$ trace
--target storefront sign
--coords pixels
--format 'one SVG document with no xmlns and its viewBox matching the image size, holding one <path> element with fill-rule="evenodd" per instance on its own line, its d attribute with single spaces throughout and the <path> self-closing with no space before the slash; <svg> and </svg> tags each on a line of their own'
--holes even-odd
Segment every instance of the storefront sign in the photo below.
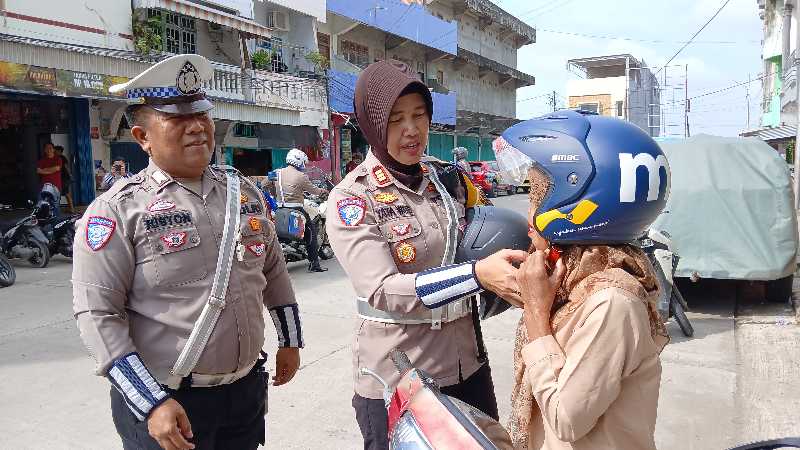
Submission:
<svg viewBox="0 0 800 450">
<path fill-rule="evenodd" d="M 118 77 L 100 74 L 71 71 L 12 63 L 0 61 L 0 88 L 31 92 L 48 93 L 53 95 L 81 97 L 83 96 L 98 97 L 121 98 L 123 94 L 110 94 L 107 89 L 112 85 L 129 81 L 127 77 Z"/>
</svg>

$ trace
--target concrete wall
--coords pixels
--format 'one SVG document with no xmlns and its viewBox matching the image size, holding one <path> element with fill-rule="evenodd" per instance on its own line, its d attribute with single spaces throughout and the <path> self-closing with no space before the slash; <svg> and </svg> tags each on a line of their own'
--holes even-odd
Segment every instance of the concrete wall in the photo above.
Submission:
<svg viewBox="0 0 800 450">
<path fill-rule="evenodd" d="M 577 107 L 582 103 L 598 103 L 601 107 L 599 112 L 603 115 L 610 116 L 617 116 L 617 110 L 616 105 L 618 101 L 623 102 L 623 117 L 627 116 L 627 120 L 635 124 L 653 136 L 657 136 L 659 132 L 658 128 L 659 122 L 657 107 L 651 110 L 650 105 L 659 103 L 658 92 L 654 92 L 654 80 L 649 71 L 642 71 L 632 70 L 630 78 L 626 84 L 626 76 L 617 77 L 569 80 L 567 84 L 567 94 L 570 108 Z M 655 117 L 650 118 L 649 113 Z"/>
<path fill-rule="evenodd" d="M 4 0 L 6 15 L 0 23 L 0 33 L 29 37 L 51 41 L 114 49 L 133 50 L 133 41 L 129 38 L 132 34 L 132 15 L 130 1 L 86 0 L 35 1 L 29 0 Z M 54 24 L 38 23 L 42 18 L 58 22 Z"/>
<path fill-rule="evenodd" d="M 197 53 L 211 60 L 236 66 L 241 66 L 241 54 L 238 31 L 233 30 L 229 28 L 222 27 L 217 30 L 212 30 L 209 22 L 200 20 L 196 20 L 197 40 Z"/>
<path fill-rule="evenodd" d="M 481 78 L 477 66 L 467 65 L 459 70 L 450 72 L 451 81 L 449 87 L 458 93 L 458 109 L 489 114 L 506 117 L 516 117 L 516 90 L 511 87 L 499 85 L 497 73 L 490 73 Z"/>
<path fill-rule="evenodd" d="M 290 72 L 305 71 L 314 71 L 314 66 L 304 57 L 309 53 L 317 50 L 317 25 L 316 18 L 305 14 L 299 13 L 293 9 L 282 6 L 275 2 L 263 2 L 259 1 L 254 4 L 254 20 L 262 24 L 266 24 L 266 15 L 272 11 L 280 11 L 286 15 L 289 26 L 289 31 L 273 30 L 272 34 L 284 43 L 282 47 L 283 60 Z M 255 49 L 255 40 L 249 40 L 248 47 L 251 51 Z"/>
<path fill-rule="evenodd" d="M 261 5 L 279 5 L 292 10 L 306 15 L 313 18 L 322 23 L 326 22 L 326 0 L 272 0 L 266 1 L 260 0 L 255 2 L 255 7 L 256 11 Z"/>
</svg>

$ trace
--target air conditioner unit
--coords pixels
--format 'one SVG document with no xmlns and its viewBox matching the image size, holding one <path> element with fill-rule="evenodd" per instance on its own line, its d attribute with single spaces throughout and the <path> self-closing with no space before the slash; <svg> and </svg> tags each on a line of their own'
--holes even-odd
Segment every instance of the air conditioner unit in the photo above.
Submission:
<svg viewBox="0 0 800 450">
<path fill-rule="evenodd" d="M 285 13 L 280 11 L 268 11 L 266 19 L 266 26 L 273 29 L 285 31 L 289 31 L 289 23 L 287 17 Z"/>
</svg>

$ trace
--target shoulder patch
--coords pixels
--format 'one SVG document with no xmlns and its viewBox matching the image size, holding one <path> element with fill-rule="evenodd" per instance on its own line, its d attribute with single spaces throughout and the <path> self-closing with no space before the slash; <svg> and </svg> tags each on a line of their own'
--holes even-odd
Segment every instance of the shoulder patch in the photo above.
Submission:
<svg viewBox="0 0 800 450">
<path fill-rule="evenodd" d="M 86 242 L 90 249 L 94 251 L 98 251 L 104 247 L 109 242 L 115 231 L 116 227 L 116 222 L 112 219 L 101 216 L 90 216 L 87 221 L 86 228 Z"/>
<path fill-rule="evenodd" d="M 348 197 L 337 202 L 337 208 L 340 219 L 345 226 L 352 227 L 359 225 L 364 219 L 366 211 L 366 204 L 365 200 L 359 197 Z"/>
</svg>

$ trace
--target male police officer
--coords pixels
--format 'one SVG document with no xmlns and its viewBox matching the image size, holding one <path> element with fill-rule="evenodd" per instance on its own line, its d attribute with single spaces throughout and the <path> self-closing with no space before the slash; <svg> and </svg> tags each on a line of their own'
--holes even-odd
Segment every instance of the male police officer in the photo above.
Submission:
<svg viewBox="0 0 800 450">
<path fill-rule="evenodd" d="M 325 189 L 317 187 L 312 183 L 308 175 L 304 173 L 308 158 L 304 152 L 296 148 L 289 151 L 286 158 L 286 167 L 276 171 L 277 175 L 276 190 L 278 206 L 289 208 L 303 209 L 307 216 L 305 234 L 307 252 L 309 260 L 308 272 L 324 272 L 328 270 L 320 265 L 318 231 L 315 220 L 319 214 L 318 208 L 306 206 L 304 200 L 304 193 L 309 193 L 315 195 L 322 195 L 328 193 Z"/>
<path fill-rule="evenodd" d="M 91 204 L 79 224 L 75 246 L 73 276 L 74 310 L 82 337 L 97 362 L 97 373 L 111 381 L 112 416 L 125 449 L 255 449 L 265 438 L 264 420 L 267 380 L 259 355 L 264 339 L 264 307 L 268 308 L 278 333 L 275 386 L 289 382 L 299 367 L 299 348 L 303 346 L 298 309 L 273 225 L 266 217 L 261 193 L 232 168 L 208 166 L 214 147 L 214 124 L 208 112 L 212 107 L 202 90 L 202 83 L 211 79 L 213 70 L 209 62 L 199 55 L 178 55 L 158 63 L 129 82 L 109 89 L 113 92 L 126 91 L 130 104 L 127 114 L 133 136 L 150 157 L 149 167 L 134 177 L 121 180 Z"/>
</svg>

